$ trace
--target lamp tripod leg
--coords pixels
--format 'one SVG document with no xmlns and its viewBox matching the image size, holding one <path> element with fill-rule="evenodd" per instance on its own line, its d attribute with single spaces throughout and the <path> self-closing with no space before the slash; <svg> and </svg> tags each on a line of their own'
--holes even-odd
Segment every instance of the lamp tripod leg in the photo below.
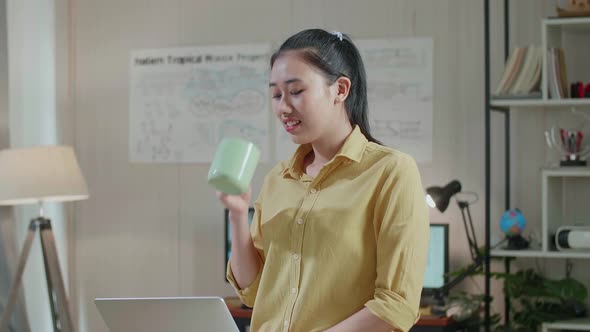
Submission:
<svg viewBox="0 0 590 332">
<path fill-rule="evenodd" d="M 48 288 L 55 331 L 66 332 L 74 332 L 74 326 L 70 312 L 69 305 L 61 272 L 54 237 L 49 219 L 42 218 L 40 221 L 40 233 L 44 259 L 48 283 Z"/>
<path fill-rule="evenodd" d="M 8 331 L 9 322 L 11 317 L 11 314 L 16 304 L 25 266 L 37 228 L 37 220 L 33 219 L 30 223 L 26 238 L 25 239 L 19 259 L 16 271 L 8 298 L 6 307 L 5 307 L 0 320 L 0 332 Z"/>
</svg>

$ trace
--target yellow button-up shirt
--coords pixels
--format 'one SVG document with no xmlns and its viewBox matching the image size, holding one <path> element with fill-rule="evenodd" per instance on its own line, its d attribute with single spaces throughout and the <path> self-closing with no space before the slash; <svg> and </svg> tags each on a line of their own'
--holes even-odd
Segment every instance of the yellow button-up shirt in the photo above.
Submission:
<svg viewBox="0 0 590 332">
<path fill-rule="evenodd" d="M 337 324 L 365 307 L 396 329 L 407 331 L 419 317 L 419 301 L 423 283 L 429 237 L 428 213 L 418 168 L 411 157 L 398 151 L 368 141 L 357 126 L 346 140 L 338 154 L 321 169 L 314 179 L 304 172 L 304 158 L 312 149 L 310 145 L 300 145 L 290 161 L 279 163 L 267 175 L 258 198 L 254 203 L 255 211 L 251 227 L 251 236 L 263 262 L 263 267 L 254 282 L 245 289 L 238 289 L 229 264 L 227 272 L 228 279 L 244 303 L 253 307 L 251 331 L 289 331 L 304 332 L 321 331 Z"/>
</svg>

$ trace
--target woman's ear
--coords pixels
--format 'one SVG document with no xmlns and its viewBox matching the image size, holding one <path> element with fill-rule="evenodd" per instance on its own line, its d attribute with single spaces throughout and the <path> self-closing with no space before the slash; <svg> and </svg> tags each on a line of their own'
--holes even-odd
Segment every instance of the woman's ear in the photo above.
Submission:
<svg viewBox="0 0 590 332">
<path fill-rule="evenodd" d="M 351 82 L 349 78 L 345 77 L 341 77 L 336 80 L 334 84 L 335 84 L 337 90 L 336 92 L 336 96 L 334 102 L 335 104 L 339 103 L 343 103 L 345 101 L 349 94 L 351 86 Z"/>
</svg>

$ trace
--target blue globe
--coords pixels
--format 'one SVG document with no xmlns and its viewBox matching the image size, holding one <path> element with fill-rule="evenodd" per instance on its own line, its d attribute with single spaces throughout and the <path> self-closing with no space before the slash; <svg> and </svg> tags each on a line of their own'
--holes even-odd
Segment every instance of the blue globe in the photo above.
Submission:
<svg viewBox="0 0 590 332">
<path fill-rule="evenodd" d="M 503 233 L 508 237 L 510 237 L 522 234 L 523 230 L 524 230 L 526 225 L 526 221 L 520 210 L 516 209 L 512 209 L 506 211 L 502 216 L 500 220 L 500 228 Z"/>
</svg>

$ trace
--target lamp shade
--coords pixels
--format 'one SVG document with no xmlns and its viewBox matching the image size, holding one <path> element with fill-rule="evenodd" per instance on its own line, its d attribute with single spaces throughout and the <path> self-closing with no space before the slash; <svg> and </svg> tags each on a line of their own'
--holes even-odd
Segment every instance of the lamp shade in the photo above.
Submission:
<svg viewBox="0 0 590 332">
<path fill-rule="evenodd" d="M 462 188 L 460 182 L 456 180 L 453 180 L 444 187 L 438 187 L 434 186 L 426 189 L 427 194 L 427 201 L 431 207 L 436 207 L 440 212 L 444 212 L 447 208 L 449 204 L 451 197 L 456 194 L 460 192 Z"/>
<path fill-rule="evenodd" d="M 43 202 L 55 202 L 72 201 L 85 199 L 89 196 L 87 186 L 72 148 L 67 146 L 37 146 L 39 147 L 8 149 L 0 151 L 0 205 L 10 205 L 29 204 Z"/>
</svg>

